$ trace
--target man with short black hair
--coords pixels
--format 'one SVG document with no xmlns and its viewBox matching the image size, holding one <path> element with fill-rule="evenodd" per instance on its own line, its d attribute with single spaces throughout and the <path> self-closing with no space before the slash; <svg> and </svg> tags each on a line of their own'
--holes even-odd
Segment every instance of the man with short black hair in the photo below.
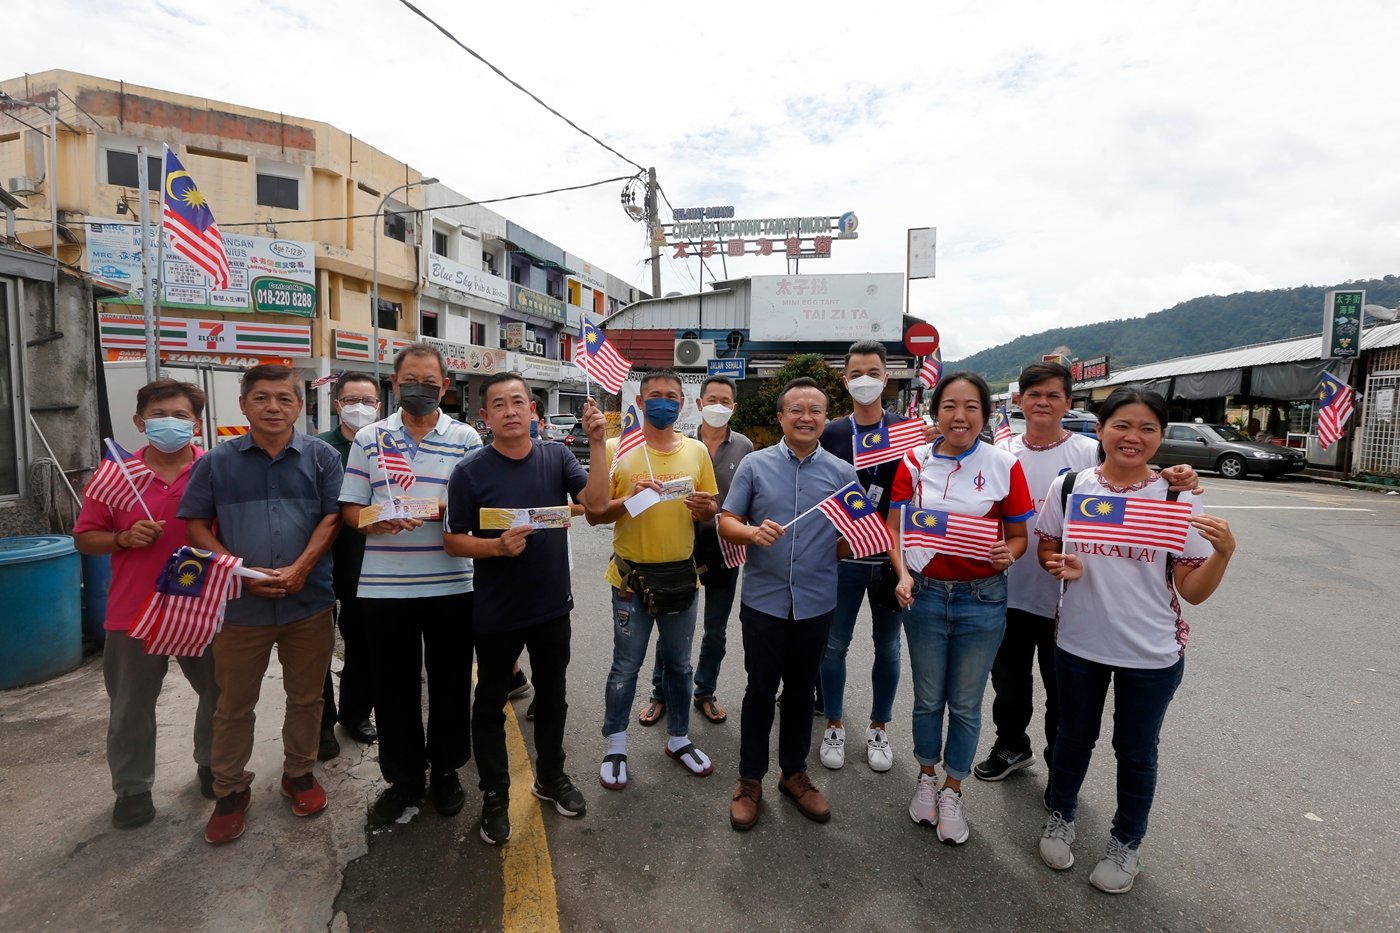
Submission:
<svg viewBox="0 0 1400 933">
<path fill-rule="evenodd" d="M 197 461 L 177 514 L 186 521 L 190 546 L 242 558 L 271 579 L 243 581 L 242 595 L 227 604 L 223 626 L 213 641 L 216 677 L 220 690 L 211 757 L 216 805 L 203 836 L 210 844 L 229 842 L 242 835 L 254 774 L 245 769 L 253 752 L 255 708 L 274 645 L 277 650 L 287 702 L 282 731 L 284 759 L 281 793 L 291 799 L 294 816 L 309 817 L 327 807 L 326 793 L 314 777 L 324 678 L 334 646 L 333 594 L 330 549 L 340 525 L 338 495 L 343 474 L 338 455 L 329 445 L 296 429 L 303 410 L 302 382 L 290 368 L 267 363 L 247 370 L 241 382 L 240 407 L 249 424 L 249 433 L 221 444 Z"/>
<path fill-rule="evenodd" d="M 493 444 L 458 463 L 449 477 L 445 548 L 449 554 L 474 560 L 473 625 L 478 677 L 472 721 L 473 743 L 483 800 L 480 835 L 488 844 L 502 844 L 511 838 L 509 815 L 510 767 L 506 749 L 504 705 L 514 683 L 513 671 L 522 651 L 528 648 L 534 685 L 536 775 L 532 793 L 568 818 L 584 815 L 585 799 L 565 772 L 566 672 L 570 657 L 572 599 L 567 528 L 535 528 L 523 522 L 504 531 L 483 528 L 482 509 L 505 509 L 529 519 L 537 508 L 568 507 L 570 497 L 582 494 L 588 476 L 565 445 L 531 437 L 533 401 L 527 383 L 516 373 L 498 373 L 483 384 L 481 414 L 493 431 Z"/>
<path fill-rule="evenodd" d="M 441 352 L 425 342 L 403 348 L 395 358 L 391 383 L 399 401 L 398 411 L 382 421 L 363 427 L 356 436 L 340 494 L 344 522 L 369 536 L 358 588 L 372 647 L 380 771 L 389 785 L 372 804 L 368 822 L 376 827 L 393 823 L 429 789 L 435 809 L 443 816 L 456 816 L 466 800 L 457 771 L 470 759 L 470 673 L 472 654 L 472 562 L 445 551 L 441 510 L 447 501 L 447 479 L 459 461 L 483 444 L 475 429 L 448 416 L 438 406 L 449 384 L 449 371 Z M 405 499 L 429 499 L 432 518 L 388 518 L 361 525 L 361 510 Z M 425 666 L 428 686 L 428 726 L 423 723 L 422 684 Z"/>
</svg>

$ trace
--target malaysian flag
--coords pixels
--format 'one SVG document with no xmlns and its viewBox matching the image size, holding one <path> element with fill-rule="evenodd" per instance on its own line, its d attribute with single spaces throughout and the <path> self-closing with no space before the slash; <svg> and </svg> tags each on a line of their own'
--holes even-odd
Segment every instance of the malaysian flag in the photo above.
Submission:
<svg viewBox="0 0 1400 933">
<path fill-rule="evenodd" d="M 1319 394 L 1320 406 L 1318 413 L 1318 437 L 1320 445 L 1324 451 L 1342 438 L 1344 426 L 1353 412 L 1354 390 L 1330 373 L 1323 373 Z"/>
<path fill-rule="evenodd" d="M 631 363 L 619 354 L 602 332 L 588 321 L 586 315 L 581 315 L 579 347 L 575 355 L 574 362 L 611 394 L 618 394 L 631 368 Z"/>
<path fill-rule="evenodd" d="M 343 373 L 331 373 L 313 380 L 308 386 L 312 389 L 317 389 L 340 378 Z"/>
<path fill-rule="evenodd" d="M 929 548 L 943 554 L 990 561 L 990 549 L 1002 536 L 1001 522 L 995 519 L 930 509 L 902 507 L 902 548 Z"/>
<path fill-rule="evenodd" d="M 747 562 L 747 546 L 731 542 L 720 535 L 719 540 L 725 566 L 730 569 L 735 569 Z"/>
<path fill-rule="evenodd" d="M 893 545 L 885 524 L 881 518 L 876 503 L 869 498 L 856 482 L 852 482 L 821 502 L 817 507 L 833 524 L 850 545 L 853 557 L 862 558 L 888 551 Z"/>
<path fill-rule="evenodd" d="M 1009 415 L 1004 404 L 997 407 L 993 415 L 992 423 L 993 437 L 993 443 L 997 445 L 1012 441 L 1013 435 Z"/>
<path fill-rule="evenodd" d="M 941 377 L 942 370 L 941 349 L 936 348 L 932 353 L 924 357 L 918 373 L 918 378 L 923 385 L 931 389 L 936 387 Z"/>
<path fill-rule="evenodd" d="M 1065 539 L 1092 543 L 1113 544 L 1165 549 L 1177 552 L 1183 551 L 1186 543 L 1192 507 L 1190 503 L 1120 496 L 1075 494 L 1070 497 L 1065 532 Z"/>
<path fill-rule="evenodd" d="M 131 511 L 136 508 L 142 496 L 154 477 L 153 473 L 142 460 L 124 449 L 109 437 L 103 441 L 108 451 L 84 491 L 84 497 L 103 503 L 116 510 Z"/>
<path fill-rule="evenodd" d="M 620 435 L 613 456 L 609 474 L 610 479 L 614 476 L 618 464 L 624 455 L 644 444 L 644 436 L 635 406 L 629 406 L 623 416 Z"/>
<path fill-rule="evenodd" d="M 170 556 L 150 598 L 128 634 L 145 642 L 147 655 L 202 656 L 221 626 L 227 602 L 239 596 L 241 591 L 240 571 L 243 559 L 228 555 L 219 555 L 185 546 Z"/>
<path fill-rule="evenodd" d="M 405 456 L 399 443 L 388 431 L 381 429 L 377 431 L 378 462 L 379 468 L 386 477 L 386 486 L 389 479 L 397 483 L 407 493 L 416 479 L 412 466 Z"/>
<path fill-rule="evenodd" d="M 921 421 L 910 420 L 891 425 L 881 425 L 869 431 L 857 432 L 853 439 L 854 463 L 857 470 L 900 458 L 908 451 L 924 443 L 924 427 Z"/>
<path fill-rule="evenodd" d="M 169 237 L 172 248 L 212 277 L 214 289 L 228 289 L 230 282 L 230 266 L 219 229 L 204 196 L 176 156 L 167 147 L 164 168 L 165 186 L 162 195 L 162 227 Z"/>
</svg>

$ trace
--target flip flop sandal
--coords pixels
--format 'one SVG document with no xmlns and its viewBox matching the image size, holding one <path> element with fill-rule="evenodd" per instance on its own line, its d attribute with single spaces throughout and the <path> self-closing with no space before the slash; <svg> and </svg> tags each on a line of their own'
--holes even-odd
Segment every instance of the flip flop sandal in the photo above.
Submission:
<svg viewBox="0 0 1400 933">
<path fill-rule="evenodd" d="M 642 710 L 638 717 L 638 721 L 641 725 L 650 727 L 654 725 L 662 719 L 665 713 L 665 705 L 664 701 L 653 698 Z"/>
<path fill-rule="evenodd" d="M 694 700 L 694 706 L 710 723 L 719 724 L 727 721 L 727 712 L 718 703 L 714 697 L 707 697 Z"/>
<path fill-rule="evenodd" d="M 600 784 L 607 789 L 618 791 L 625 789 L 627 782 L 623 769 L 627 760 L 627 754 L 614 753 L 606 755 L 603 760 L 605 764 L 609 763 L 613 764 L 612 773 L 614 782 L 610 783 L 600 775 Z"/>
<path fill-rule="evenodd" d="M 703 771 L 698 771 L 684 759 L 688 758 L 698 766 L 700 760 L 696 754 L 698 751 L 692 743 L 688 743 L 674 752 L 668 747 L 665 752 L 667 756 L 675 760 L 691 774 L 698 777 L 705 777 L 713 773 L 714 769 L 713 760 L 708 764 Z"/>
</svg>

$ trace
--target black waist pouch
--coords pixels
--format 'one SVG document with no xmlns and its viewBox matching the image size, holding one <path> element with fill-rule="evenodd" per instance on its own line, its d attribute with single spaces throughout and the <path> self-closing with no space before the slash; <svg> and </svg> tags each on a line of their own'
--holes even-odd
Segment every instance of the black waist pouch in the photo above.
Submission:
<svg viewBox="0 0 1400 933">
<path fill-rule="evenodd" d="M 694 602 L 697 590 L 697 579 L 694 559 L 657 563 L 632 563 L 614 555 L 613 559 L 626 589 L 636 593 L 643 605 L 654 616 L 678 613 L 688 609 Z"/>
</svg>

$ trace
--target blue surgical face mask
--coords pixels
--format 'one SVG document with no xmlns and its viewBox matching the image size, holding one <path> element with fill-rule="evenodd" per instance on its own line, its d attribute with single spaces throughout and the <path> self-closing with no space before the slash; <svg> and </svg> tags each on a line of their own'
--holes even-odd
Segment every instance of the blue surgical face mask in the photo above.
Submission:
<svg viewBox="0 0 1400 933">
<path fill-rule="evenodd" d="M 677 420 L 680 409 L 680 401 L 662 398 L 653 398 L 645 401 L 644 405 L 646 422 L 655 428 L 663 430 L 673 425 Z"/>
<path fill-rule="evenodd" d="M 193 423 L 185 419 L 173 417 L 161 417 L 145 419 L 145 433 L 149 443 L 163 453 L 174 453 L 189 445 L 192 441 L 195 427 Z"/>
</svg>

